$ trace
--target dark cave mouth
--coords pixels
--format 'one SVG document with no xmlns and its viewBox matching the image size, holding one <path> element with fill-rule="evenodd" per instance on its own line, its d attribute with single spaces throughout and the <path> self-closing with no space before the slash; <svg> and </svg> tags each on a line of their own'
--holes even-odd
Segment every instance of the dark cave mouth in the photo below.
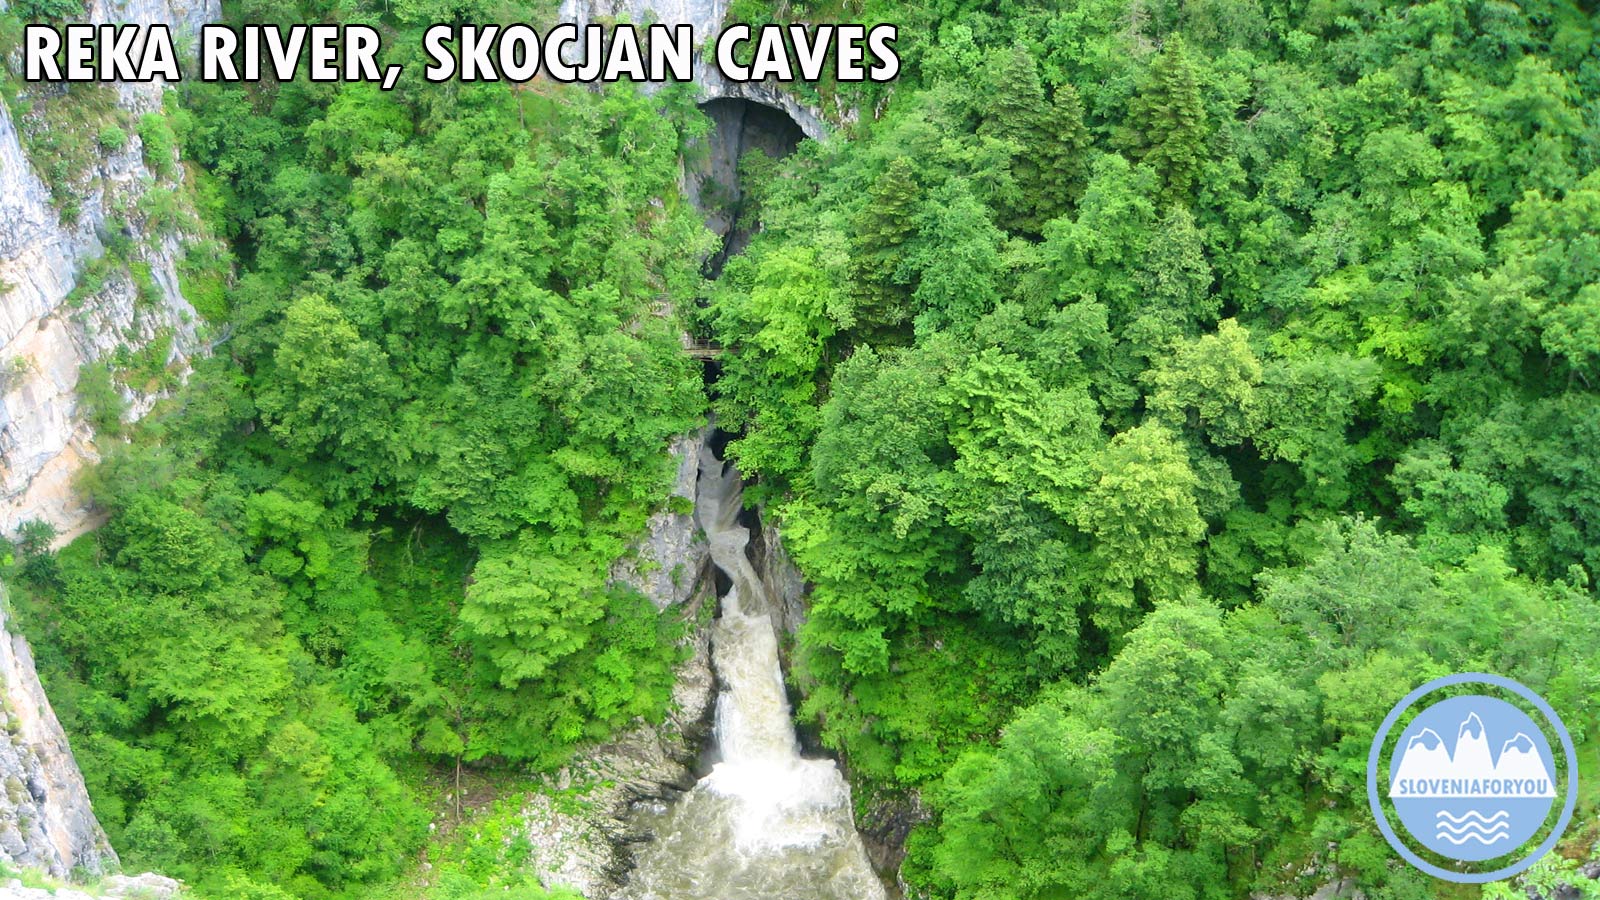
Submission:
<svg viewBox="0 0 1600 900">
<path fill-rule="evenodd" d="M 690 194 L 701 211 L 709 228 L 723 238 L 723 246 L 706 261 L 706 275 L 711 278 L 718 277 L 727 259 L 742 251 L 759 225 L 754 211 L 747 202 L 740 179 L 739 162 L 749 151 L 760 151 L 773 160 L 791 155 L 806 136 L 798 123 L 785 111 L 759 102 L 741 98 L 717 98 L 698 105 L 714 123 L 711 133 L 704 139 L 708 152 L 689 169 L 687 180 Z"/>
</svg>

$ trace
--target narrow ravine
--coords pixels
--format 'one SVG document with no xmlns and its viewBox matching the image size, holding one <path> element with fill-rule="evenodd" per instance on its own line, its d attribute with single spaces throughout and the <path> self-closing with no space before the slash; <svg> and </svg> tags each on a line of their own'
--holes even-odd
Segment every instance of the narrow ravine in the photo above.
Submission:
<svg viewBox="0 0 1600 900">
<path fill-rule="evenodd" d="M 638 831 L 654 836 L 633 852 L 634 867 L 619 897 L 632 900 L 882 900 L 886 895 L 854 826 L 850 788 L 833 759 L 802 757 L 783 680 L 775 613 L 776 604 L 750 557 L 751 530 L 742 503 L 743 482 L 737 467 L 720 456 L 725 440 L 711 439 L 699 449 L 695 521 L 706 536 L 718 578 L 719 615 L 711 627 L 711 654 L 718 685 L 709 771 L 676 802 L 639 811 Z M 727 257 L 744 249 L 752 223 L 742 221 L 738 158 L 752 148 L 778 158 L 792 151 L 803 135 L 782 112 L 745 101 L 721 101 L 703 105 L 715 124 L 704 169 L 690 173 L 689 191 L 707 217 L 707 225 L 724 238 L 723 250 L 707 261 L 707 274 L 715 279 Z M 708 365 L 708 386 L 715 380 L 716 365 Z"/>
<path fill-rule="evenodd" d="M 695 514 L 709 541 L 713 563 L 724 576 L 719 615 L 712 627 L 712 654 L 720 688 L 715 711 L 715 762 L 710 771 L 676 804 L 644 814 L 655 839 L 635 853 L 635 868 L 621 896 L 633 900 L 878 900 L 885 897 L 853 822 L 849 787 L 833 760 L 801 757 L 783 681 L 771 600 L 747 553 L 751 530 L 740 522 L 743 482 L 736 467 L 718 458 L 709 444 L 701 450 Z"/>
</svg>

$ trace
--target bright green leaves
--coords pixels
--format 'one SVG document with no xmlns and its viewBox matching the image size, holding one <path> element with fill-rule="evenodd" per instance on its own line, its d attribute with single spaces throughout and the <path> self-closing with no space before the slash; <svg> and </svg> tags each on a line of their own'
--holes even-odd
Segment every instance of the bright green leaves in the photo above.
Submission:
<svg viewBox="0 0 1600 900">
<path fill-rule="evenodd" d="M 1365 758 L 1378 721 L 1410 686 L 1450 671 L 1505 670 L 1544 693 L 1568 719 L 1584 720 L 1592 706 L 1591 667 L 1573 661 L 1592 656 L 1592 621 L 1569 633 L 1571 616 L 1593 616 L 1593 600 L 1515 576 L 1496 552 L 1484 552 L 1460 568 L 1430 569 L 1404 538 L 1382 535 L 1366 520 L 1346 520 L 1318 530 L 1303 566 L 1267 574 L 1264 604 L 1223 613 L 1203 602 L 1160 603 L 1131 633 L 1102 671 L 1083 686 L 1062 683 L 1046 689 L 1006 727 L 996 746 L 968 750 L 925 795 L 940 814 L 938 830 L 913 850 L 912 866 L 926 867 L 925 882 L 957 898 L 1004 898 L 1225 896 L 1239 885 L 1276 883 L 1266 864 L 1285 834 L 1340 835 L 1339 865 L 1377 883 L 1387 877 L 1384 853 L 1365 844 L 1364 828 L 1343 811 L 1365 808 Z M 1307 785 L 1314 785 L 1322 817 L 1313 824 L 1307 810 Z M 1560 641 L 1561 649 L 1520 646 L 1523 640 Z M 1552 628 L 1531 630 L 1516 624 L 1547 621 Z"/>
<path fill-rule="evenodd" d="M 403 105 L 376 85 L 368 82 L 355 82 L 342 85 L 323 117 L 309 124 L 304 131 L 310 154 L 327 159 L 331 171 L 342 172 L 366 165 L 373 154 L 391 151 L 406 141 L 412 133 L 412 121 Z"/>
<path fill-rule="evenodd" d="M 576 538 L 529 527 L 509 538 L 483 543 L 459 614 L 463 637 L 477 649 L 482 666 L 478 676 L 494 684 L 481 686 L 468 698 L 475 714 L 462 752 L 470 759 L 491 755 L 550 765 L 564 760 L 578 741 L 598 739 L 634 717 L 659 717 L 673 681 L 676 631 L 646 598 L 628 589 L 610 586 L 606 580 L 609 564 L 621 551 L 620 543 L 599 534 Z M 449 744 L 448 734 L 437 734 L 438 739 Z"/>
<path fill-rule="evenodd" d="M 457 85 L 419 90 L 270 82 L 258 85 L 187 85 L 173 123 L 216 228 L 235 240 L 239 269 L 211 357 L 163 414 L 152 412 L 126 446 L 113 441 L 91 487 L 110 522 L 39 579 L 39 604 L 52 629 L 39 644 L 103 820 L 125 859 L 174 873 L 219 896 L 318 897 L 349 894 L 395 876 L 425 838 L 425 813 L 399 780 L 438 762 L 486 759 L 557 766 L 578 743 L 666 707 L 679 634 L 646 598 L 607 588 L 608 569 L 666 491 L 666 441 L 704 421 L 699 369 L 682 355 L 679 313 L 703 288 L 698 266 L 713 242 L 677 188 L 683 134 L 704 129 L 683 91 L 652 99 L 629 89 L 511 92 L 502 85 Z M 811 288 L 785 289 L 804 262 L 769 276 L 761 305 L 775 357 L 808 379 L 832 332 L 780 320 Z M 311 11 L 330 22 L 351 11 Z"/>
<path fill-rule="evenodd" d="M 282 338 L 272 357 L 272 372 L 257 392 L 257 403 L 270 430 L 284 445 L 306 456 L 321 451 L 355 471 L 365 470 L 369 481 L 385 478 L 395 462 L 392 417 L 399 390 L 382 349 L 362 337 L 350 320 L 322 296 L 309 293 L 290 304 L 285 313 Z"/>
<path fill-rule="evenodd" d="M 1216 332 L 1178 345 L 1170 356 L 1163 359 L 1148 375 L 1155 391 L 1149 401 L 1151 409 L 1172 426 L 1200 428 L 1216 446 L 1236 445 L 1255 434 L 1262 424 L 1263 410 L 1256 391 L 1262 379 L 1263 367 L 1249 346 L 1249 333 L 1233 319 L 1221 321 Z"/>
<path fill-rule="evenodd" d="M 1600 215 L 1600 176 L 1592 174 L 1559 200 L 1531 191 L 1513 208 L 1511 221 L 1498 233 L 1495 248 L 1502 262 L 1497 276 L 1501 302 L 1521 306 L 1533 320 L 1540 344 L 1547 355 L 1563 362 L 1570 377 L 1589 387 L 1600 382 L 1600 325 L 1596 324 L 1600 308 L 1600 238 L 1592 225 Z M 1482 327 L 1494 327 L 1487 320 Z"/>
<path fill-rule="evenodd" d="M 1079 565 L 1084 541 L 1069 523 L 1081 495 L 1092 479 L 1090 460 L 1102 444 L 1095 405 L 1082 387 L 1046 390 L 1022 361 L 991 347 L 950 378 L 950 443 L 956 455 L 946 501 L 950 522 L 962 528 L 972 543 L 973 562 L 979 570 L 966 587 L 965 598 L 980 612 L 1030 632 L 1044 666 L 1051 671 L 1069 669 L 1078 662 L 1079 613 L 1086 581 Z"/>
<path fill-rule="evenodd" d="M 764 369 L 771 378 L 790 380 L 808 378 L 820 367 L 825 344 L 835 333 L 838 301 L 828 273 L 820 267 L 816 252 L 808 248 L 793 248 L 762 257 L 745 304 L 722 311 L 722 315 L 732 317 L 731 326 L 718 329 L 724 333 L 744 335 L 743 341 L 760 353 Z"/>
<path fill-rule="evenodd" d="M 826 277 L 790 271 L 813 292 L 849 287 L 819 354 L 776 356 L 791 341 L 727 341 L 717 410 L 746 431 L 735 449 L 816 590 L 802 640 L 808 713 L 869 779 L 912 782 L 976 748 L 928 793 L 940 812 L 904 872 L 931 895 L 967 898 L 1217 897 L 1286 892 L 1279 875 L 1318 854 L 1375 890 L 1416 888 L 1393 877 L 1387 849 L 1353 813 L 1372 727 L 1405 684 L 1454 669 L 1512 670 L 1576 698 L 1586 651 L 1538 646 L 1539 638 L 1592 611 L 1595 532 L 1597 333 L 1593 119 L 1577 108 L 1594 80 L 1592 19 L 1569 3 L 1473 10 L 1446 0 L 1405 7 L 1217 3 L 1126 9 L 1093 1 L 1069 9 L 923 10 L 937 39 L 918 55 L 918 77 L 843 141 L 809 147 L 762 178 L 762 232 L 715 293 L 710 318 L 729 324 L 748 304 L 758 260 L 813 259 Z M 928 709 L 937 671 L 955 696 L 1049 697 L 1013 717 L 1004 733 Z M 982 655 L 1011 668 L 970 677 L 954 668 Z M 951 649 L 957 628 L 981 632 L 987 645 Z"/>
<path fill-rule="evenodd" d="M 1200 789 L 1200 781 L 1226 775 L 1233 761 L 1211 758 L 1216 751 L 1198 738 L 1216 729 L 1221 713 L 1221 699 L 1230 685 L 1234 651 L 1214 608 L 1174 604 L 1158 607 L 1127 638 L 1127 643 L 1097 681 L 1104 700 L 1107 725 L 1119 735 L 1124 751 L 1132 757 L 1119 771 L 1138 779 L 1147 793 L 1181 788 Z"/>
<path fill-rule="evenodd" d="M 818 414 L 815 406 L 816 374 L 822 367 L 830 341 L 850 314 L 838 258 L 815 247 L 794 245 L 769 254 L 755 254 L 731 260 L 716 290 L 714 330 L 725 347 L 735 351 L 720 359 L 719 393 L 723 396 L 713 405 L 725 430 L 743 424 L 743 433 L 730 450 L 746 469 L 785 474 L 797 473 L 801 464 L 799 449 L 816 431 Z"/>
<path fill-rule="evenodd" d="M 1300 569 L 1270 575 L 1263 583 L 1263 602 L 1285 620 L 1303 629 L 1318 652 L 1349 661 L 1361 658 L 1381 649 L 1398 649 L 1417 610 L 1425 608 L 1435 596 L 1433 575 L 1405 538 L 1381 534 L 1370 520 L 1357 520 L 1345 526 L 1324 525 L 1316 531 L 1317 551 L 1312 562 Z"/>
<path fill-rule="evenodd" d="M 459 326 L 491 322 L 519 341 L 570 340 L 572 336 L 557 316 L 563 301 L 547 286 L 556 243 L 551 228 L 536 200 L 548 189 L 545 173 L 527 157 L 519 157 L 508 171 L 491 176 L 488 186 L 481 250 L 464 261 L 460 278 L 446 299 L 442 314 L 443 321 Z"/>
<path fill-rule="evenodd" d="M 920 273 L 913 299 L 922 311 L 916 319 L 918 330 L 929 331 L 939 328 L 966 328 L 992 309 L 1000 296 L 999 249 L 1005 235 L 991 223 L 989 210 L 973 197 L 965 182 L 954 179 L 934 193 L 924 211 L 919 231 L 906 262 Z"/>
<path fill-rule="evenodd" d="M 461 618 L 496 667 L 500 683 L 508 689 L 541 676 L 553 665 L 586 645 L 593 623 L 604 613 L 605 589 L 601 571 L 577 548 L 555 548 L 547 538 L 526 530 L 514 538 L 485 545 L 473 573 Z"/>
<path fill-rule="evenodd" d="M 959 898 L 1088 896 L 1093 889 L 1094 869 L 1077 841 L 1098 830 L 1095 818 L 1109 825 L 1128 825 L 1123 782 L 1115 772 L 1118 744 L 1112 732 L 1092 728 L 1082 719 L 1049 702 L 1024 709 L 1010 724 L 998 750 L 970 752 L 951 768 L 936 796 L 944 815 L 939 832 L 942 839 L 932 854 L 938 877 L 949 881 Z M 984 852 L 972 852 L 975 847 L 991 848 Z"/>
<path fill-rule="evenodd" d="M 1094 622 L 1107 632 L 1118 633 L 1135 622 L 1142 602 L 1179 598 L 1192 589 L 1200 541 L 1206 530 L 1194 495 L 1199 484 L 1185 452 L 1170 430 L 1151 422 L 1119 435 L 1092 461 L 1092 482 L 1075 514 L 1076 524 L 1095 540 L 1091 552 L 1096 582 Z"/>
</svg>

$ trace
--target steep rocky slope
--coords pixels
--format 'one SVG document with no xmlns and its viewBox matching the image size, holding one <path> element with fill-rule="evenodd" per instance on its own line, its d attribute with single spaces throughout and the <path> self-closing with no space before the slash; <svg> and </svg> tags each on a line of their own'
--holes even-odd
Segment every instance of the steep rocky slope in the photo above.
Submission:
<svg viewBox="0 0 1600 900">
<path fill-rule="evenodd" d="M 0 533 L 12 534 L 23 521 L 44 520 L 65 537 L 88 525 L 89 513 L 70 488 L 74 474 L 96 455 L 96 417 L 104 426 L 117 412 L 103 396 L 95 417 L 79 388 L 85 364 L 103 363 L 126 407 L 122 417 L 136 420 L 186 370 L 188 357 L 199 347 L 198 318 L 179 287 L 179 264 L 192 214 L 181 207 L 180 170 L 170 147 L 147 147 L 141 137 L 145 115 L 159 113 L 165 85 L 122 83 L 111 86 L 29 86 L 15 103 L 0 107 L 0 392 Z M 219 0 L 97 0 L 88 7 L 89 22 L 165 23 L 181 35 L 220 15 Z"/>
<path fill-rule="evenodd" d="M 171 145 L 147 147 L 139 132 L 156 133 L 165 85 L 124 83 L 68 89 L 33 85 L 0 108 L 0 534 L 12 535 L 24 521 L 47 521 L 63 540 L 91 524 L 90 514 L 71 488 L 74 475 L 96 456 L 96 424 L 107 431 L 142 415 L 185 371 L 204 334 L 201 322 L 179 288 L 179 268 L 194 213 L 182 206 L 181 172 Z M 0 861 L 60 877 L 101 874 L 118 863 L 95 817 L 81 775 L 36 674 L 28 644 L 6 627 L 4 587 L 0 586 L 0 710 L 5 734 L 0 747 Z M 221 14 L 216 0 L 96 0 L 86 9 L 87 22 L 163 23 L 180 35 Z M 100 366 L 106 390 L 93 397 L 83 382 L 87 366 Z"/>
<path fill-rule="evenodd" d="M 40 685 L 27 642 L 7 629 L 4 588 L 0 586 L 0 725 L 4 732 L 0 739 L 0 860 L 21 867 L 42 870 L 60 878 L 76 872 L 96 875 L 117 864 L 117 858 L 95 818 L 83 780 L 60 725 Z"/>
</svg>

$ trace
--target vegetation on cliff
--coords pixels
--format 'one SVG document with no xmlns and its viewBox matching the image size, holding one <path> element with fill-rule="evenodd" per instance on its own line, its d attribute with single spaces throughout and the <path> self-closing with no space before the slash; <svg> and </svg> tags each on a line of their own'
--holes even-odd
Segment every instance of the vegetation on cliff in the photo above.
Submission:
<svg viewBox="0 0 1600 900">
<path fill-rule="evenodd" d="M 743 211 L 763 229 L 708 289 L 697 266 L 714 243 L 678 192 L 679 161 L 706 126 L 686 90 L 484 85 L 187 84 L 168 116 L 208 222 L 231 243 L 238 278 L 206 304 L 221 340 L 168 405 L 109 451 L 86 485 L 107 524 L 53 556 L 35 529 L 16 559 L 28 629 L 107 830 L 128 865 L 189 877 L 206 896 L 354 896 L 403 872 L 427 834 L 421 771 L 472 762 L 545 768 L 634 716 L 659 714 L 669 689 L 673 623 L 606 574 L 666 490 L 665 441 L 699 423 L 708 402 L 677 341 L 689 299 L 710 294 L 690 324 L 725 347 L 713 410 L 813 590 L 798 653 L 804 716 L 872 792 L 921 791 L 934 816 L 913 834 L 904 877 L 937 898 L 1222 898 L 1281 888 L 1314 857 L 1337 866 L 1374 899 L 1428 896 L 1431 883 L 1395 860 L 1365 810 L 1365 752 L 1383 713 L 1413 686 L 1447 671 L 1498 671 L 1540 691 L 1584 740 L 1600 715 L 1600 235 L 1600 27 L 1571 0 L 1425 0 L 1401 6 L 1354 0 L 1088 0 L 1073 4 L 870 1 L 847 17 L 900 22 L 905 73 L 895 87 L 824 85 L 808 97 L 859 104 L 862 122 L 783 161 L 746 164 Z M 245 1 L 228 10 L 237 21 L 363 19 L 406 31 L 437 19 L 493 19 L 496 9 L 410 2 L 281 8 Z M 437 896 L 464 896 L 491 879 L 466 863 Z M 735 14 L 760 21 L 775 10 L 741 1 Z"/>
<path fill-rule="evenodd" d="M 1427 895 L 1434 883 L 1397 861 L 1375 829 L 1364 798 L 1366 749 L 1389 706 L 1430 677 L 1456 671 L 1503 672 L 1543 692 L 1581 739 L 1591 735 L 1600 697 L 1600 613 L 1593 584 L 1600 558 L 1600 331 L 1600 30 L 1592 13 L 1570 3 L 1090 2 L 1072 4 L 868 3 L 901 23 L 909 69 L 884 111 L 842 141 L 807 145 L 775 171 L 751 169 L 763 230 L 717 283 L 702 322 L 730 350 L 714 405 L 744 472 L 759 477 L 794 558 L 816 587 L 800 642 L 806 715 L 861 779 L 887 793 L 919 789 L 935 818 L 913 835 L 905 877 L 935 898 L 1218 898 L 1279 889 L 1312 859 L 1335 865 L 1373 898 Z M 1594 844 L 1591 810 L 1573 846 Z"/>
<path fill-rule="evenodd" d="M 217 344 L 173 398 L 121 440 L 102 430 L 103 461 L 83 484 L 106 524 L 54 555 L 36 527 L 11 572 L 29 587 L 20 601 L 53 702 L 71 736 L 100 818 L 127 867 L 182 876 L 209 897 L 324 897 L 362 891 L 411 869 L 427 836 L 432 797 L 423 773 L 470 763 L 554 767 L 579 743 L 665 709 L 679 624 L 632 590 L 608 584 L 608 572 L 671 484 L 666 441 L 697 426 L 705 414 L 699 367 L 678 350 L 682 326 L 667 299 L 694 296 L 712 239 L 678 191 L 679 157 L 702 120 L 682 90 L 649 99 L 627 88 L 512 91 L 493 85 L 428 86 L 419 79 L 387 94 L 367 85 L 185 83 L 168 112 L 140 130 L 178 142 L 203 216 L 228 240 L 238 273 L 212 318 Z M 238 20 L 312 20 L 357 14 L 352 9 L 245 6 L 229 9 Z M 102 376 L 101 405 L 117 420 L 116 389 Z M 469 880 L 456 877 L 438 896 L 462 897 Z M 401 18 L 431 22 L 430 9 Z"/>
</svg>

